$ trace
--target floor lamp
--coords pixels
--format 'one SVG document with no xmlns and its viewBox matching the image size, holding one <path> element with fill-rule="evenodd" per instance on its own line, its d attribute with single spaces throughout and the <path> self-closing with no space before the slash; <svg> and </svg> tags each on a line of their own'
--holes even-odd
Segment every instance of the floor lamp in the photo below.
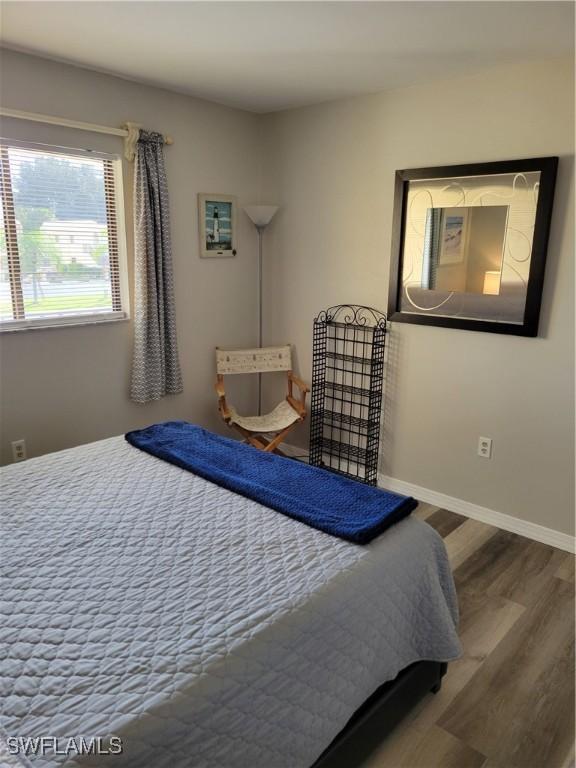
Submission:
<svg viewBox="0 0 576 768">
<path fill-rule="evenodd" d="M 278 206 L 264 205 L 244 207 L 244 211 L 252 221 L 257 229 L 259 250 L 258 275 L 259 286 L 258 293 L 258 347 L 262 347 L 263 321 L 263 304 L 262 297 L 263 275 L 262 242 L 262 238 L 264 230 L 278 210 Z M 261 416 L 261 372 L 258 376 L 258 415 Z"/>
</svg>

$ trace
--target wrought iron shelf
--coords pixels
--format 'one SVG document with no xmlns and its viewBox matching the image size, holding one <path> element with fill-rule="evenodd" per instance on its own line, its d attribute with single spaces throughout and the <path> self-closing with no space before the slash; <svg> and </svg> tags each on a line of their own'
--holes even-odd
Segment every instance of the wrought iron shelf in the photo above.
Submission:
<svg viewBox="0 0 576 768">
<path fill-rule="evenodd" d="M 362 432 L 368 432 L 372 424 L 368 419 L 330 410 L 325 410 L 324 412 L 325 424 L 335 424 L 348 425 L 352 427 L 355 427 Z"/>
<path fill-rule="evenodd" d="M 326 356 L 327 358 L 345 362 L 350 362 L 354 364 L 362 365 L 370 367 L 372 364 L 371 358 L 367 358 L 362 356 L 351 355 L 337 352 L 333 351 L 327 351 Z"/>
<path fill-rule="evenodd" d="M 341 392 L 359 397 L 364 397 L 369 398 L 371 394 L 371 389 L 332 381 L 325 381 L 325 387 L 337 392 Z"/>
<path fill-rule="evenodd" d="M 322 442 L 322 447 L 325 453 L 332 456 L 336 456 L 340 459 L 352 460 L 356 463 L 364 463 L 369 459 L 373 460 L 377 458 L 378 450 L 349 444 L 336 440 L 324 439 Z"/>
<path fill-rule="evenodd" d="M 372 485 L 376 485 L 384 367 L 386 316 L 377 310 L 359 305 L 340 305 L 321 312 L 314 322 L 314 334 L 310 450 L 310 463 Z"/>
</svg>

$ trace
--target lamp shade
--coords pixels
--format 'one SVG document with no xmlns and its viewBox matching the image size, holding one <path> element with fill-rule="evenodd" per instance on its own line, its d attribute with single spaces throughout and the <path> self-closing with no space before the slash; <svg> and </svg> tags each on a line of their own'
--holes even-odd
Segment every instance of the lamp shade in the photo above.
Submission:
<svg viewBox="0 0 576 768">
<path fill-rule="evenodd" d="M 501 272 L 496 270 L 494 271 L 490 270 L 485 272 L 483 290 L 484 295 L 499 295 L 500 291 Z"/>
<path fill-rule="evenodd" d="M 257 205 L 253 206 L 247 206 L 243 209 L 255 225 L 257 227 L 266 227 L 274 216 L 278 209 L 278 206 L 266 205 Z"/>
</svg>

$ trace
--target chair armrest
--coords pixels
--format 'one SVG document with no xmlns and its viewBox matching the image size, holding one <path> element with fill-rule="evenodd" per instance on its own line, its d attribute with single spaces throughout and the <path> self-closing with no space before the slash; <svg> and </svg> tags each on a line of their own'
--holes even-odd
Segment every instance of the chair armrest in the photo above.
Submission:
<svg viewBox="0 0 576 768">
<path fill-rule="evenodd" d="M 288 375 L 289 380 L 293 382 L 299 388 L 302 393 L 310 392 L 310 388 L 299 378 L 290 371 L 289 370 Z"/>
<path fill-rule="evenodd" d="M 290 404 L 299 414 L 301 420 L 306 416 L 306 396 L 310 389 L 304 382 L 292 373 L 292 371 L 287 371 L 288 385 L 288 392 L 287 399 Z M 297 386 L 300 391 L 300 399 L 298 402 L 293 395 L 293 383 Z"/>
<path fill-rule="evenodd" d="M 222 416 L 225 420 L 230 418 L 230 412 L 226 401 L 225 392 L 224 382 L 218 378 L 214 386 L 216 391 L 218 395 L 219 403 L 219 409 Z"/>
</svg>

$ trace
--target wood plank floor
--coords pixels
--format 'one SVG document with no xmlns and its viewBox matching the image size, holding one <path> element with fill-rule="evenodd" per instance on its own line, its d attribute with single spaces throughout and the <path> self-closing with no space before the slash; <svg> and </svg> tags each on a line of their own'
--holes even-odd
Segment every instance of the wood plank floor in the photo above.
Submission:
<svg viewBox="0 0 576 768">
<path fill-rule="evenodd" d="M 386 740 L 376 744 L 369 757 L 345 768 L 574 768 L 574 555 L 422 503 L 415 514 L 436 529 L 445 542 L 454 572 L 461 612 L 460 633 L 464 649 L 463 657 L 450 665 L 440 693 L 427 695 Z M 366 754 L 365 744 L 358 746 L 358 754 Z"/>
</svg>

